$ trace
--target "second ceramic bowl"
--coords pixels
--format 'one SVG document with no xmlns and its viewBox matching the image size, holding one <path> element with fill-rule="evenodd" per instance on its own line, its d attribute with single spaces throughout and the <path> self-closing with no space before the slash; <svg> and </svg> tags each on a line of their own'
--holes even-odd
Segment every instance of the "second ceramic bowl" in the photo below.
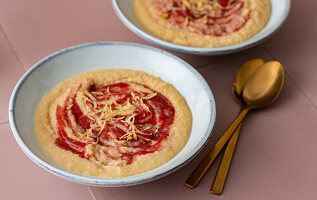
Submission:
<svg viewBox="0 0 317 200">
<path fill-rule="evenodd" d="M 144 39 L 158 46 L 178 52 L 191 54 L 204 55 L 220 55 L 232 53 L 240 51 L 249 48 L 258 44 L 269 38 L 273 34 L 278 30 L 287 17 L 290 9 L 291 0 L 270 0 L 271 6 L 272 7 L 271 16 L 269 21 L 265 28 L 253 37 L 246 41 L 233 45 L 221 47 L 209 48 L 204 48 L 194 47 L 179 45 L 162 40 L 154 36 L 149 33 L 143 28 L 135 17 L 132 4 L 134 0 L 112 0 L 113 5 L 114 9 L 122 22 L 132 31 L 139 36 Z"/>
</svg>

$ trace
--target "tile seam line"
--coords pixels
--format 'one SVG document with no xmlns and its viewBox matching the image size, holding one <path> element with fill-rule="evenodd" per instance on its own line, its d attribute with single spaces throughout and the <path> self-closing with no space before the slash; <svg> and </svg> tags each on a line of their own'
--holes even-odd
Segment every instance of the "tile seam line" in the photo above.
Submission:
<svg viewBox="0 0 317 200">
<path fill-rule="evenodd" d="M 1 23 L 0 22 L 0 26 L 1 32 L 2 32 L 4 36 L 6 41 L 7 41 L 10 48 L 13 53 L 18 61 L 18 62 L 20 66 L 21 68 L 22 66 L 23 71 L 26 71 L 25 67 L 22 62 L 20 58 L 14 48 L 13 45 L 10 40 Z"/>
<path fill-rule="evenodd" d="M 10 122 L 8 121 L 0 123 L 0 127 L 2 125 L 8 124 Z"/>
<path fill-rule="evenodd" d="M 301 92 L 309 101 L 316 110 L 317 110 L 317 105 L 315 105 L 315 104 L 312 100 L 299 85 L 295 79 L 285 70 L 285 74 L 292 80 L 290 81 L 293 81 L 295 85 Z M 269 55 L 272 59 L 277 60 L 267 48 L 266 46 L 263 46 L 263 48 Z"/>
<path fill-rule="evenodd" d="M 214 65 L 226 59 L 224 58 L 219 59 L 221 60 L 217 60 L 213 62 L 203 63 L 205 64 L 198 65 L 195 67 L 193 66 L 198 72 L 199 70 L 210 66 L 210 65 Z"/>
<path fill-rule="evenodd" d="M 87 186 L 88 188 L 88 190 L 90 194 L 91 195 L 93 200 L 97 200 L 93 192 L 90 187 L 91 186 Z"/>
</svg>

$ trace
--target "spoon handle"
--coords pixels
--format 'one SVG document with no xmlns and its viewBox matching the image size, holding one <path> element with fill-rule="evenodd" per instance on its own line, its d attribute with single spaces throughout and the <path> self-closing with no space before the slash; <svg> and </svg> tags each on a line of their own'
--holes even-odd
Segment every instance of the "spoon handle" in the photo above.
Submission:
<svg viewBox="0 0 317 200">
<path fill-rule="evenodd" d="M 242 108 L 239 114 L 222 136 L 217 142 L 212 149 L 201 162 L 196 168 L 185 182 L 185 185 L 193 189 L 194 188 L 196 187 L 198 183 L 201 179 L 210 166 L 224 146 L 230 138 L 237 127 L 246 115 L 248 113 L 249 109 L 245 108 Z"/>
<path fill-rule="evenodd" d="M 210 193 L 214 194 L 219 195 L 222 193 L 225 182 L 227 177 L 231 162 L 235 149 L 239 134 L 241 126 L 241 122 L 230 139 L 228 143 L 223 157 L 220 165 L 218 169 L 217 173 L 210 190 Z"/>
</svg>

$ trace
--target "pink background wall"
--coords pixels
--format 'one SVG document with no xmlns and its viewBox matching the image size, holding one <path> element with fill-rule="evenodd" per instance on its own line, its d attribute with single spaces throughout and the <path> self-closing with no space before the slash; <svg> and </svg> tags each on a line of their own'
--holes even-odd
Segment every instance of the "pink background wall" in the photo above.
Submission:
<svg viewBox="0 0 317 200">
<path fill-rule="evenodd" d="M 106 188 L 90 187 L 66 181 L 47 172 L 27 158 L 14 140 L 9 126 L 7 113 L 9 98 L 13 87 L 25 71 L 40 59 L 60 49 L 77 44 L 95 41 L 123 41 L 140 43 L 150 45 L 129 31 L 119 20 L 112 9 L 110 0 L 66 0 L 60 1 L 38 0 L 0 0 L 0 108 L 0 199 L 98 199 L 134 199 L 138 200 L 155 199 L 228 199 L 258 200 L 276 199 L 283 200 L 316 199 L 317 193 L 317 134 L 316 130 L 317 120 L 317 55 L 317 15 L 316 11 L 317 0 L 293 0 L 290 16 L 280 31 L 264 43 L 252 49 L 231 55 L 214 57 L 204 57 L 176 54 L 194 66 L 206 79 L 213 91 L 217 105 L 217 119 L 212 137 L 208 144 L 192 162 L 173 174 L 159 180 L 136 186 L 120 188 Z M 220 160 L 218 159 L 195 190 L 189 189 L 182 184 L 192 171 L 238 113 L 239 107 L 234 101 L 231 94 L 231 84 L 237 70 L 245 61 L 255 57 L 261 57 L 267 60 L 277 59 L 284 65 L 286 73 L 285 86 L 278 101 L 268 108 L 252 112 L 244 123 L 223 195 L 219 197 L 208 193 L 211 184 Z"/>
</svg>

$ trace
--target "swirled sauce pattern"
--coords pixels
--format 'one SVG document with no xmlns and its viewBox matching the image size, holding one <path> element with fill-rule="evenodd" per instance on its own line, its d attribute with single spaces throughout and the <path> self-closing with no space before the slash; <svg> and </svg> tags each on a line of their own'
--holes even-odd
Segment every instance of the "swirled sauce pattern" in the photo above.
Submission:
<svg viewBox="0 0 317 200">
<path fill-rule="evenodd" d="M 245 0 L 153 0 L 153 5 L 157 10 L 160 16 L 166 19 L 169 23 L 178 28 L 203 35 L 209 35 L 217 37 L 221 36 L 225 36 L 240 30 L 249 21 L 252 11 L 249 9 L 245 9 Z"/>
<path fill-rule="evenodd" d="M 101 86 L 102 87 L 96 88 L 92 80 L 88 80 L 77 85 L 71 88 L 64 102 L 60 104 L 56 107 L 56 127 L 58 135 L 55 141 L 56 145 L 61 148 L 72 152 L 82 157 L 101 165 L 108 165 L 125 166 L 131 164 L 137 156 L 155 152 L 160 150 L 162 142 L 168 137 L 171 126 L 173 124 L 175 111 L 173 106 L 170 101 L 161 94 L 141 84 L 130 82 L 118 82 Z"/>
</svg>

